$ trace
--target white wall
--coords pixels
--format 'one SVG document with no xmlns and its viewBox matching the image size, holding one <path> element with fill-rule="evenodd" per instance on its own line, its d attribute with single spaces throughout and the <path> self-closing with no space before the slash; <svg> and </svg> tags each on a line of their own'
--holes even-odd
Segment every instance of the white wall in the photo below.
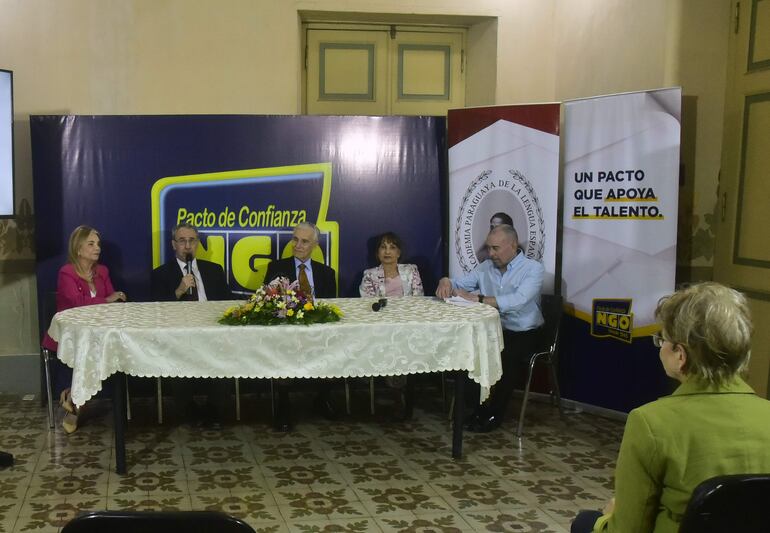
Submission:
<svg viewBox="0 0 770 533">
<path fill-rule="evenodd" d="M 725 0 L 348 0 L 0 0 L 0 67 L 14 70 L 15 86 L 17 205 L 32 202 L 32 179 L 28 116 L 32 114 L 69 114 L 242 113 L 297 114 L 301 108 L 300 12 L 335 12 L 351 19 L 388 17 L 405 22 L 416 19 L 467 21 L 469 32 L 469 105 L 539 102 L 682 84 L 685 94 L 698 97 L 697 143 L 694 193 L 696 214 L 711 211 L 719 161 L 729 7 Z M 0 314 L 0 337 L 15 340 L 0 343 L 0 355 L 37 353 L 36 327 L 28 318 L 34 315 L 33 251 L 28 230 L 13 221 L 1 221 L 0 230 Z M 19 219 L 22 226 L 32 220 L 28 215 Z M 44 223 L 45 214 L 38 214 L 38 223 Z"/>
</svg>

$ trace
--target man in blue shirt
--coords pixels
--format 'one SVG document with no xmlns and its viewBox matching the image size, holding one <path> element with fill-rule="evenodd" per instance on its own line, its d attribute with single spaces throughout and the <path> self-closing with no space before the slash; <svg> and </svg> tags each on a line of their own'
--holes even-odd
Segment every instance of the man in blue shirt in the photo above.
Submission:
<svg viewBox="0 0 770 533">
<path fill-rule="evenodd" d="M 544 268 L 540 262 L 527 258 L 518 247 L 518 235 L 512 226 L 504 224 L 493 228 L 485 241 L 489 257 L 474 270 L 457 279 L 441 278 L 435 294 L 441 298 L 458 296 L 492 306 L 498 309 L 504 333 L 504 349 L 501 356 L 504 375 L 494 387 L 489 399 L 475 410 L 465 427 L 470 431 L 487 432 L 499 427 L 513 393 L 516 366 L 525 365 L 536 348 L 539 329 L 544 321 L 539 305 L 544 273 Z M 470 293 L 479 290 L 478 294 Z"/>
</svg>

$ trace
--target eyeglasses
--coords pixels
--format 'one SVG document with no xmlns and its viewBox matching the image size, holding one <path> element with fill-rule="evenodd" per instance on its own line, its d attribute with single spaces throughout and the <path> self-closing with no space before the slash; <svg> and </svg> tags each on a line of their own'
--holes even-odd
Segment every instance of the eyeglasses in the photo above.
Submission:
<svg viewBox="0 0 770 533">
<path fill-rule="evenodd" d="M 191 245 L 195 244 L 198 240 L 198 238 L 179 238 L 174 240 L 180 245 Z"/>
<path fill-rule="evenodd" d="M 656 333 L 652 335 L 652 341 L 655 347 L 657 348 L 661 348 L 663 344 L 663 342 L 667 340 L 660 334 Z"/>
</svg>

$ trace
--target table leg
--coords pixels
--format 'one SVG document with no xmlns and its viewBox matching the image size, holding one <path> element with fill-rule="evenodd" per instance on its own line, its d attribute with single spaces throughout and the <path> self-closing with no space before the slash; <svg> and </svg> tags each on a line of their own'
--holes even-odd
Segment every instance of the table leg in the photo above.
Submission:
<svg viewBox="0 0 770 533">
<path fill-rule="evenodd" d="M 455 393 L 453 419 L 452 457 L 459 460 L 462 456 L 462 449 L 464 408 L 465 402 L 464 398 L 465 380 L 466 379 L 465 372 L 459 371 L 455 373 Z"/>
<path fill-rule="evenodd" d="M 115 442 L 115 450 L 116 472 L 122 475 L 126 473 L 125 431 L 127 414 L 126 409 L 126 376 L 121 371 L 113 375 L 113 408 L 114 420 Z"/>
</svg>

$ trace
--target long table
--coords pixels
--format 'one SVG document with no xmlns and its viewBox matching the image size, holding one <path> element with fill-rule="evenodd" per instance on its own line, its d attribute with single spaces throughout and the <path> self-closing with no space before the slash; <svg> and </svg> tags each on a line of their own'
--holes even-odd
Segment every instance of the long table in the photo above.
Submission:
<svg viewBox="0 0 770 533">
<path fill-rule="evenodd" d="M 216 321 L 227 308 L 244 302 L 161 302 L 105 304 L 72 308 L 56 314 L 50 324 L 49 335 L 58 342 L 58 358 L 73 369 L 71 392 L 74 403 L 81 406 L 97 393 L 106 379 L 116 377 L 113 406 L 115 422 L 116 472 L 125 473 L 125 375 L 148 377 L 261 378 L 332 378 L 401 375 L 426 372 L 457 371 L 465 373 L 480 385 L 482 402 L 502 373 L 500 355 L 503 339 L 499 316 L 494 308 L 481 304 L 464 307 L 452 305 L 431 297 L 392 298 L 378 313 L 372 310 L 373 298 L 324 299 L 340 307 L 345 316 L 338 322 L 325 324 L 265 326 L 223 326 Z M 462 455 L 462 408 L 454 411 L 452 456 L 458 458 Z M 456 403 L 462 405 L 464 379 L 455 379 Z"/>
</svg>

